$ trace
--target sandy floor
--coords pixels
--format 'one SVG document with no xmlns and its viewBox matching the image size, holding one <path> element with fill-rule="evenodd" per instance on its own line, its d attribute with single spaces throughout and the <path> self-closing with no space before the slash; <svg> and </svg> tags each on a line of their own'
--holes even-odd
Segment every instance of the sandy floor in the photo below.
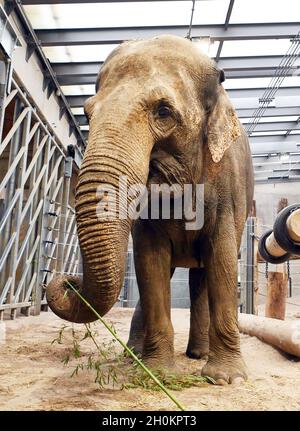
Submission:
<svg viewBox="0 0 300 431">
<path fill-rule="evenodd" d="M 50 312 L 44 313 L 39 317 L 21 317 L 14 321 L 6 321 L 6 341 L 0 340 L 0 410 L 152 410 L 168 410 L 176 408 L 163 393 L 140 389 L 114 390 L 110 389 L 100 390 L 94 382 L 91 373 L 83 372 L 76 377 L 70 378 L 72 367 L 63 365 L 61 361 L 68 349 L 68 338 L 66 344 L 51 344 L 63 323 Z M 190 410 L 300 410 L 300 362 L 286 357 L 270 346 L 264 344 L 255 338 L 241 335 L 242 349 L 249 373 L 249 380 L 238 387 L 230 386 L 222 387 L 205 384 L 201 387 L 193 387 L 175 393 L 179 400 Z M 181 369 L 191 372 L 201 369 L 203 362 L 189 359 L 184 355 L 187 340 L 189 317 L 189 310 L 173 310 L 173 320 L 175 332 L 177 363 Z M 132 309 L 113 309 L 106 318 L 114 324 L 120 335 L 126 340 Z M 298 318 L 299 306 L 289 311 L 289 317 Z M 106 333 L 100 326 L 98 339 L 103 339 Z M 82 326 L 74 325 L 81 330 Z"/>
</svg>

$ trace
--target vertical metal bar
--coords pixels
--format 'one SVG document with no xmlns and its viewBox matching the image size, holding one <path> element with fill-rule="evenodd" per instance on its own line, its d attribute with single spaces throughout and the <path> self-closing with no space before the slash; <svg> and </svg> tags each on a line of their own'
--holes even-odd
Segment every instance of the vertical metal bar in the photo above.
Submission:
<svg viewBox="0 0 300 431">
<path fill-rule="evenodd" d="M 255 233 L 254 235 L 255 222 L 253 217 L 249 217 L 247 221 L 247 258 L 246 263 L 247 267 L 246 272 L 247 276 L 246 281 L 246 314 L 253 314 L 254 310 L 254 239 Z"/>
<path fill-rule="evenodd" d="M 16 155 L 17 155 L 21 145 L 21 136 L 23 125 L 22 123 L 11 140 L 10 144 L 10 150 L 8 164 L 8 169 L 15 159 Z M 4 211 L 6 211 L 16 191 L 16 184 L 17 174 L 16 169 L 10 179 L 6 187 L 5 194 L 4 207 Z M 4 250 L 10 238 L 12 233 L 12 229 L 13 215 L 11 215 L 7 221 L 2 237 L 0 239 L 0 249 L 1 255 Z M 0 277 L 0 286 L 4 286 L 9 273 L 9 260 L 7 260 L 6 264 L 1 272 Z M 22 110 L 22 105 L 19 99 L 17 99 L 15 106 L 13 121 L 15 122 Z"/>
<path fill-rule="evenodd" d="M 62 209 L 61 213 L 62 215 L 60 220 L 59 233 L 59 243 L 57 257 L 57 264 L 56 271 L 63 272 L 64 268 L 64 254 L 66 239 L 67 217 L 67 209 L 69 202 L 70 186 L 70 182 L 72 173 L 72 169 L 73 157 L 67 157 L 65 161 L 64 170 L 64 182 L 62 202 Z"/>
<path fill-rule="evenodd" d="M 28 241 L 24 255 L 24 262 L 26 262 L 31 252 L 32 245 L 33 245 L 36 238 L 36 232 L 34 228 L 33 228 Z M 38 128 L 34 135 L 33 140 L 31 159 L 37 151 L 39 145 L 40 139 L 40 128 Z M 33 168 L 30 174 L 29 184 L 28 191 L 33 190 L 37 174 L 37 162 Z M 32 270 L 28 272 L 23 290 L 21 295 L 22 301 L 26 295 L 26 287 L 29 286 L 31 281 L 34 274 L 34 269 L 32 266 Z M 36 192 L 29 209 L 28 213 L 29 220 L 31 220 L 35 210 L 36 210 L 38 201 L 38 192 Z M 21 308 L 21 312 L 27 316 L 29 315 L 30 311 L 29 307 Z M 35 224 L 37 225 L 38 219 Z"/>
<path fill-rule="evenodd" d="M 247 298 L 246 300 L 247 292 L 247 222 L 245 225 L 241 243 L 240 252 L 239 271 L 240 293 L 240 302 L 239 304 L 240 312 L 245 313 L 246 311 L 246 306 Z"/>
<path fill-rule="evenodd" d="M 8 75 L 8 65 L 6 61 L 2 60 L 0 60 L 0 142 L 2 136 L 4 119 L 5 111 L 5 100 L 7 87 Z"/>
<path fill-rule="evenodd" d="M 45 242 L 47 233 L 46 229 L 48 218 L 49 205 L 49 201 L 45 195 L 46 191 L 48 176 L 50 152 L 51 148 L 51 141 L 50 136 L 45 147 L 45 156 L 43 166 L 47 167 L 46 168 L 40 191 L 40 195 L 43 200 L 43 209 L 39 218 L 38 227 L 38 231 L 40 235 L 41 240 L 37 257 L 35 270 L 38 275 L 34 292 L 34 309 L 33 311 L 34 315 L 39 315 L 41 310 L 41 303 L 43 286 L 45 274 L 43 270 L 45 267 L 45 253 L 46 255 Z"/>
<path fill-rule="evenodd" d="M 24 181 L 26 169 L 27 161 L 28 148 L 29 144 L 28 139 L 31 123 L 31 111 L 29 111 L 24 121 L 22 132 L 22 137 L 21 146 L 25 148 L 24 154 L 22 158 L 20 163 L 19 172 L 15 172 L 18 176 L 16 179 L 17 188 L 21 189 L 20 190 L 20 196 L 16 206 L 16 212 L 14 215 L 13 228 L 16 233 L 16 237 L 12 251 L 11 255 L 10 270 L 10 274 L 12 278 L 12 282 L 9 297 L 12 304 L 16 285 L 17 265 L 17 261 L 20 238 L 21 224 L 21 216 L 23 203 L 24 189 L 25 184 Z M 11 312 L 11 318 L 14 319 L 16 315 L 16 309 L 12 307 Z"/>
</svg>

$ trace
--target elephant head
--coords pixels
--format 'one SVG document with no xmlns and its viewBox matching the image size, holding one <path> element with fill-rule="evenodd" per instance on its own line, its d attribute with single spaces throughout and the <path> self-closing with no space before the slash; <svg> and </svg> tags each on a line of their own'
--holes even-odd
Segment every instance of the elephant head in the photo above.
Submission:
<svg viewBox="0 0 300 431">
<path fill-rule="evenodd" d="M 240 130 L 238 120 L 221 84 L 224 79 L 223 74 L 209 57 L 201 52 L 195 44 L 185 39 L 172 36 L 161 36 L 150 40 L 127 42 L 115 49 L 105 62 L 98 76 L 95 95 L 86 101 L 85 110 L 90 126 L 88 143 L 80 171 L 76 194 L 76 216 L 78 233 L 83 262 L 83 278 L 68 276 L 57 277 L 47 286 L 47 300 L 52 310 L 60 317 L 75 322 L 91 322 L 95 317 L 72 290 L 65 295 L 66 281 L 71 282 L 102 316 L 107 313 L 117 300 L 123 282 L 128 243 L 132 222 L 129 216 L 120 219 L 119 214 L 134 199 L 120 191 L 119 177 L 126 176 L 129 186 L 135 184 L 146 184 L 150 182 L 196 183 L 203 180 L 203 163 L 217 164 L 231 144 L 237 139 Z M 108 184 L 116 190 L 117 208 L 115 219 L 100 219 L 96 209 L 100 199 L 105 199 L 105 195 L 99 196 L 97 190 L 101 184 Z"/>
</svg>

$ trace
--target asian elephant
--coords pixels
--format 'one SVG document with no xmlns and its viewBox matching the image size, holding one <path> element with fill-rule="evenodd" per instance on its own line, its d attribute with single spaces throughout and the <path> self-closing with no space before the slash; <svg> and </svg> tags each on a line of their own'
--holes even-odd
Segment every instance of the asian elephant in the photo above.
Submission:
<svg viewBox="0 0 300 431">
<path fill-rule="evenodd" d="M 72 290 L 65 296 L 66 280 L 71 282 L 101 315 L 105 315 L 116 302 L 123 283 L 129 236 L 132 231 L 135 264 L 140 297 L 132 322 L 129 344 L 142 352 L 143 359 L 152 367 L 170 367 L 174 360 L 173 328 L 170 317 L 170 279 L 176 267 L 190 267 L 189 284 L 191 301 L 190 330 L 187 351 L 189 357 L 200 358 L 208 354 L 208 360 L 201 373 L 213 378 L 220 384 L 231 383 L 246 379 L 245 365 L 241 356 L 237 318 L 237 260 L 243 228 L 252 203 L 253 187 L 253 174 L 251 156 L 247 137 L 223 87 L 224 73 L 207 55 L 201 52 L 195 43 L 183 38 L 165 35 L 148 40 L 132 41 L 121 44 L 111 53 L 103 65 L 98 76 L 95 95 L 86 100 L 85 110 L 90 126 L 88 143 L 80 170 L 76 194 L 76 221 L 83 261 L 83 279 L 72 276 L 58 276 L 47 287 L 47 299 L 52 311 L 62 318 L 74 322 L 91 322 L 96 318 Z M 96 209 L 100 198 L 105 202 L 106 194 L 99 198 L 97 191 L 99 184 L 110 184 L 116 191 L 117 215 L 134 200 L 134 196 L 121 191 L 119 177 L 127 177 L 128 185 L 143 184 L 149 189 L 151 184 L 204 184 L 204 225 L 195 230 L 186 229 L 185 219 L 132 219 L 129 215 L 105 220 L 98 217 Z M 190 204 L 194 206 L 195 194 L 191 195 Z"/>
</svg>

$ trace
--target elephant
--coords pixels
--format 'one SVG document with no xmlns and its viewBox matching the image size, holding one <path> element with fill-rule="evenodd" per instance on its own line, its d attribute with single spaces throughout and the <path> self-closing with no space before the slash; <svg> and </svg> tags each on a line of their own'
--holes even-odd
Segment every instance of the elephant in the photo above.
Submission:
<svg viewBox="0 0 300 431">
<path fill-rule="evenodd" d="M 89 122 L 88 143 L 80 169 L 76 193 L 76 219 L 83 266 L 83 277 L 68 275 L 57 276 L 49 283 L 46 293 L 49 306 L 60 317 L 72 322 L 85 323 L 95 321 L 96 317 L 71 289 L 66 296 L 67 280 L 88 300 L 101 316 L 105 315 L 116 302 L 123 284 L 129 238 L 132 233 L 135 266 L 140 298 L 133 316 L 128 344 L 141 353 L 143 359 L 150 367 L 167 369 L 174 367 L 174 334 L 170 314 L 170 280 L 176 267 L 189 268 L 190 310 L 190 330 L 186 353 L 191 358 L 208 358 L 201 374 L 212 377 L 218 384 L 237 383 L 247 379 L 246 367 L 241 355 L 237 316 L 237 262 L 243 229 L 252 204 L 253 194 L 253 170 L 248 138 L 222 84 L 225 78 L 224 73 L 211 58 L 201 51 L 194 41 L 176 36 L 163 35 L 150 39 L 129 41 L 121 44 L 110 54 L 102 66 L 97 78 L 95 95 L 87 99 L 84 109 Z M 126 176 L 129 186 L 142 183 L 147 189 L 154 184 L 204 184 L 203 206 L 204 220 L 198 229 L 186 229 L 186 219 L 162 218 L 117 217 L 105 220 L 97 215 L 97 205 L 106 199 L 105 193 L 99 198 L 97 191 L 99 184 L 110 184 L 116 191 L 117 215 L 134 200 L 134 196 L 122 192 L 119 180 L 120 176 Z M 195 194 L 191 194 L 190 204 L 195 205 Z"/>
</svg>

